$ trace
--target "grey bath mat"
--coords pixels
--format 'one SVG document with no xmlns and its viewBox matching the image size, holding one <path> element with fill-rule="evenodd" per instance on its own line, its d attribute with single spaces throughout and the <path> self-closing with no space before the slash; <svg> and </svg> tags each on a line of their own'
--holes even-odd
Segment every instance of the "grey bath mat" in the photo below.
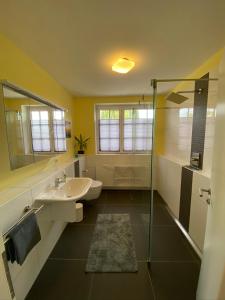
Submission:
<svg viewBox="0 0 225 300">
<path fill-rule="evenodd" d="M 138 268 L 137 263 L 134 242 L 130 218 L 128 214 L 99 214 L 98 217 L 93 236 L 92 243 L 90 247 L 86 268 L 86 272 L 137 272 Z"/>
</svg>

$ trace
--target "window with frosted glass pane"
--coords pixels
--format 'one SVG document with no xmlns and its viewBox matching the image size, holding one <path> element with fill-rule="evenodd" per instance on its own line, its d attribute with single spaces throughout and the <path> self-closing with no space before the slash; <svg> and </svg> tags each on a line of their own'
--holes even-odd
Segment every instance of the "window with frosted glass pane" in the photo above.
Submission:
<svg viewBox="0 0 225 300">
<path fill-rule="evenodd" d="M 31 120 L 31 124 L 32 144 L 34 152 L 61 152 L 66 151 L 66 141 L 65 128 L 64 111 L 58 110 L 54 110 L 35 107 L 31 107 L 30 110 Z"/>
<path fill-rule="evenodd" d="M 120 149 L 120 121 L 119 119 L 120 115 L 119 110 L 115 109 L 103 109 L 105 110 L 100 110 L 99 115 L 100 113 L 99 120 L 99 150 L 105 152 L 103 151 L 112 152 L 118 152 Z"/>
<path fill-rule="evenodd" d="M 54 145 L 55 151 L 59 152 L 62 151 L 66 151 L 66 143 L 65 126 L 64 111 L 58 110 L 54 110 L 53 113 L 53 120 L 54 138 Z"/>
<path fill-rule="evenodd" d="M 152 109 L 137 109 L 131 108 L 133 109 L 124 109 L 123 134 L 123 143 L 124 151 L 150 151 L 152 146 L 151 141 L 153 113 Z"/>
<path fill-rule="evenodd" d="M 32 142 L 33 150 L 34 152 L 38 152 L 42 151 L 44 152 L 48 152 L 51 150 L 50 141 L 50 134 L 49 119 L 49 115 L 47 110 L 39 110 L 35 111 L 31 111 L 31 126 Z"/>
</svg>

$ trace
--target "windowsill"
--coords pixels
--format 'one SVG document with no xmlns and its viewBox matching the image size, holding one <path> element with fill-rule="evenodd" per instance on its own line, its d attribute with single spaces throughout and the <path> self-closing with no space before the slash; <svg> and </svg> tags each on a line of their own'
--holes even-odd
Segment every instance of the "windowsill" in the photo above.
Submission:
<svg viewBox="0 0 225 300">
<path fill-rule="evenodd" d="M 142 156 L 146 155 L 144 156 L 149 155 L 151 155 L 151 152 L 147 153 L 143 153 L 141 152 L 137 153 L 133 152 L 134 153 L 130 152 L 120 152 L 116 153 L 112 152 L 111 153 L 107 152 L 97 152 L 96 155 L 144 155 Z"/>
<path fill-rule="evenodd" d="M 62 154 L 67 153 L 67 151 L 63 151 L 53 152 L 46 152 L 48 151 L 44 152 L 45 151 L 41 152 L 38 152 L 34 151 L 31 155 L 35 154 L 33 155 L 37 154 L 38 155 L 44 155 L 48 156 L 49 155 Z"/>
</svg>

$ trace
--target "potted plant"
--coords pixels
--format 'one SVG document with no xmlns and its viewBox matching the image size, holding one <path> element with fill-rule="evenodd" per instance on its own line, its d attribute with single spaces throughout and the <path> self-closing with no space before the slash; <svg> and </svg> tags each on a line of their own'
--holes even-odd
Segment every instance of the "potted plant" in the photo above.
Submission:
<svg viewBox="0 0 225 300">
<path fill-rule="evenodd" d="M 84 138 L 80 133 L 80 136 L 79 137 L 75 136 L 74 139 L 75 137 L 76 145 L 77 145 L 79 149 L 78 150 L 78 154 L 84 154 L 86 149 L 87 149 L 87 143 L 90 138 L 88 137 L 89 138 Z"/>
</svg>

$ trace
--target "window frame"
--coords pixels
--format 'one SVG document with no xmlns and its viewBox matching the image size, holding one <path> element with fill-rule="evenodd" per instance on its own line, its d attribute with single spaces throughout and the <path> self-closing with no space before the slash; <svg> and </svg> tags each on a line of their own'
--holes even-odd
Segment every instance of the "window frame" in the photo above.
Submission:
<svg viewBox="0 0 225 300">
<path fill-rule="evenodd" d="M 59 110 L 61 109 L 52 108 L 47 106 L 39 105 L 33 105 L 28 107 L 29 111 L 29 118 L 30 126 L 28 126 L 30 132 L 29 133 L 29 134 L 31 138 L 31 148 L 33 153 L 36 154 L 44 155 L 66 153 L 67 151 L 66 132 L 65 135 L 65 150 L 61 151 L 56 151 L 55 148 L 55 143 L 54 124 L 54 119 L 53 114 L 54 110 Z M 49 135 L 50 147 L 50 151 L 35 151 L 33 147 L 32 125 L 31 112 L 34 111 L 41 111 L 44 110 L 48 111 L 49 121 L 49 125 L 48 123 L 49 129 Z M 64 130 L 65 128 L 65 114 L 64 116 Z"/>
<path fill-rule="evenodd" d="M 95 118 L 95 138 L 96 150 L 96 154 L 106 154 L 110 155 L 116 154 L 114 155 L 121 154 L 151 154 L 152 150 L 140 150 L 129 150 L 131 151 L 124 150 L 124 110 L 129 109 L 153 109 L 150 102 L 145 102 L 145 104 L 124 103 L 112 104 L 104 104 L 106 103 L 100 104 L 102 103 L 95 104 L 95 110 L 94 108 Z M 100 148 L 100 128 L 99 124 L 100 120 L 100 110 L 105 110 L 103 109 L 108 110 L 110 109 L 115 110 L 119 110 L 119 151 L 101 151 Z M 149 108 L 145 107 L 149 105 Z M 153 124 L 153 120 L 152 123 L 150 124 Z M 151 138 L 152 140 L 152 135 Z"/>
</svg>

